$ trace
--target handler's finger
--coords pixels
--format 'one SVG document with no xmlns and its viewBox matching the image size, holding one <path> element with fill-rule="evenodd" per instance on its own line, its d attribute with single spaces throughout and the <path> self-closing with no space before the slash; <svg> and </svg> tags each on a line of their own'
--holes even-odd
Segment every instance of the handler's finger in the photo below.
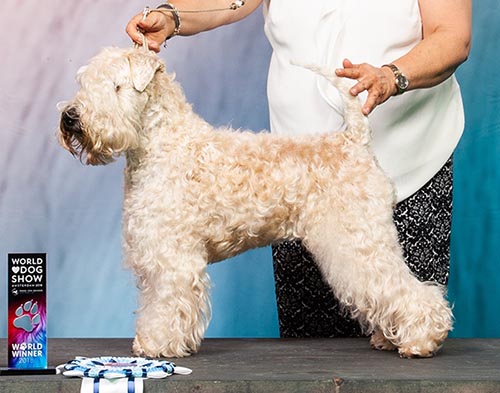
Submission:
<svg viewBox="0 0 500 393">
<path fill-rule="evenodd" d="M 133 41 L 138 44 L 142 44 L 142 38 L 138 30 L 138 25 L 140 22 L 142 18 L 142 13 L 141 13 L 132 18 L 129 22 L 126 27 L 126 32 Z"/>
<path fill-rule="evenodd" d="M 367 99 L 362 108 L 362 111 L 365 116 L 369 115 L 378 104 L 379 102 L 379 94 L 375 92 L 369 92 Z"/>
<path fill-rule="evenodd" d="M 340 77 L 345 77 L 351 79 L 359 79 L 361 76 L 360 70 L 357 68 L 339 68 L 335 70 L 336 75 Z"/>
<path fill-rule="evenodd" d="M 148 48 L 153 51 L 157 53 L 161 52 L 160 51 L 160 46 L 157 42 L 152 40 L 148 40 Z"/>
<path fill-rule="evenodd" d="M 153 30 L 155 26 L 158 22 L 158 13 L 152 13 L 147 16 L 147 18 L 143 18 L 143 17 L 138 21 L 137 26 L 140 30 L 148 31 Z"/>
<path fill-rule="evenodd" d="M 360 68 L 358 64 L 354 64 L 347 58 L 343 60 L 343 67 L 345 68 L 339 68 L 335 71 L 337 76 L 342 77 L 346 77 L 352 79 L 359 79 L 361 76 Z"/>
<path fill-rule="evenodd" d="M 360 80 L 353 86 L 352 86 L 350 90 L 349 89 L 351 95 L 356 96 L 362 92 L 369 89 L 369 85 L 367 85 L 366 81 L 362 80 Z"/>
<path fill-rule="evenodd" d="M 351 68 L 355 66 L 349 59 L 345 58 L 343 61 L 343 67 L 346 68 Z"/>
</svg>

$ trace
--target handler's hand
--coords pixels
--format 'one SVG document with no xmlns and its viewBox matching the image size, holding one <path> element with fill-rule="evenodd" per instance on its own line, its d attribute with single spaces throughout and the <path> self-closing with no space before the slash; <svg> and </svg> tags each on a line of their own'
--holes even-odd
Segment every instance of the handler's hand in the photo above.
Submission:
<svg viewBox="0 0 500 393">
<path fill-rule="evenodd" d="M 355 96 L 366 90 L 369 93 L 367 99 L 362 108 L 363 114 L 367 115 L 371 113 L 376 106 L 382 104 L 392 96 L 396 94 L 397 90 L 394 80 L 394 73 L 387 67 L 378 68 L 366 63 L 358 64 L 354 64 L 346 58 L 343 62 L 343 68 L 336 69 L 336 76 L 343 77 L 359 81 L 350 89 L 350 93 Z"/>
<path fill-rule="evenodd" d="M 147 40 L 149 49 L 150 49 L 158 53 L 161 45 L 165 40 L 170 32 L 169 29 L 170 27 L 168 18 L 163 12 L 152 12 L 143 20 L 143 13 L 138 14 L 131 19 L 127 25 L 126 31 L 134 43 L 141 45 L 143 44 L 141 33 L 143 33 Z"/>
</svg>

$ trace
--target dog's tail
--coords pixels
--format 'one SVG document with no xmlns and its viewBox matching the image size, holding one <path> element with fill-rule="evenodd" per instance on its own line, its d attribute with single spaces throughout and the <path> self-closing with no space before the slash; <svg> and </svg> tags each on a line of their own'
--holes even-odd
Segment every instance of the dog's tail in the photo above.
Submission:
<svg viewBox="0 0 500 393">
<path fill-rule="evenodd" d="M 347 127 L 346 132 L 354 141 L 359 143 L 368 144 L 371 142 L 371 130 L 368 119 L 362 112 L 359 98 L 351 95 L 349 91 L 351 86 L 345 78 L 338 77 L 335 73 L 335 70 L 328 67 L 310 64 L 301 64 L 293 62 L 293 64 L 310 70 L 324 77 L 337 88 L 344 104 L 344 119 Z"/>
</svg>

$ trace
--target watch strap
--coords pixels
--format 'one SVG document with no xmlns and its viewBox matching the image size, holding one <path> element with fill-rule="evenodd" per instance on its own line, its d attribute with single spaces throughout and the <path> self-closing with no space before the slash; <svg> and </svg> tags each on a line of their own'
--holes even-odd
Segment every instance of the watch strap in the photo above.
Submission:
<svg viewBox="0 0 500 393">
<path fill-rule="evenodd" d="M 393 72 L 395 79 L 395 84 L 397 88 L 397 95 L 401 95 L 402 94 L 407 90 L 408 84 L 408 80 L 406 77 L 399 69 L 395 64 L 389 63 L 390 64 L 385 64 L 381 67 L 388 67 Z M 405 82 L 405 86 L 402 86 L 399 82 L 402 78 Z"/>
</svg>

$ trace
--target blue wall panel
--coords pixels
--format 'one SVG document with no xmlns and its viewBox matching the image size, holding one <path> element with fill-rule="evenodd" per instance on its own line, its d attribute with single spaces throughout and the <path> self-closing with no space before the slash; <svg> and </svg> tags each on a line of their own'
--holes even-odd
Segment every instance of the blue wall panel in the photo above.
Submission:
<svg viewBox="0 0 500 393">
<path fill-rule="evenodd" d="M 455 307 L 456 326 L 453 335 L 457 337 L 500 337 L 500 287 L 499 283 L 500 261 L 500 121 L 500 3 L 495 0 L 484 0 L 473 4 L 473 39 L 471 55 L 467 63 L 462 66 L 457 74 L 462 89 L 466 116 L 466 130 L 455 156 L 454 218 L 452 232 L 452 261 L 450 281 L 450 298 L 454 301 Z"/>
</svg>

